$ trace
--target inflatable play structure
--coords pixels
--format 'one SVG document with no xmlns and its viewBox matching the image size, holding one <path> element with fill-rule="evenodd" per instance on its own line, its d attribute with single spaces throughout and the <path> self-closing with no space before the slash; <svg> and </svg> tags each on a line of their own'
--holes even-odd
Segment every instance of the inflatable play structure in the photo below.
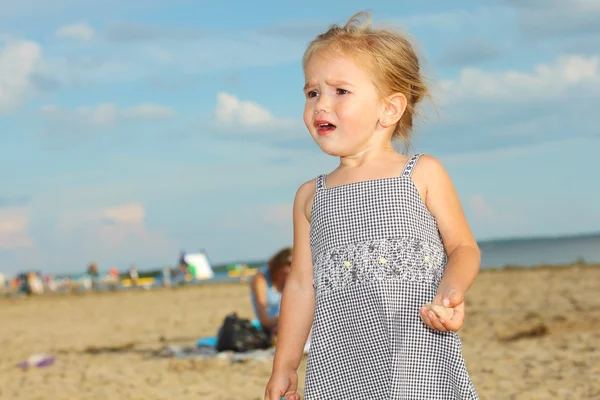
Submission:
<svg viewBox="0 0 600 400">
<path fill-rule="evenodd" d="M 188 253 L 182 252 L 180 259 L 180 266 L 182 263 L 186 265 L 192 278 L 198 280 L 204 280 L 211 279 L 215 276 L 211 264 L 205 251 L 200 251 L 193 253 Z"/>
<path fill-rule="evenodd" d="M 189 253 L 181 251 L 178 263 L 179 269 L 173 270 L 173 277 L 169 276 L 169 280 L 174 284 L 180 284 L 188 282 L 209 280 L 214 277 L 214 271 L 207 255 L 205 251 L 201 251 Z M 162 278 L 146 277 L 137 279 L 137 285 L 140 287 L 150 288 L 162 284 Z M 121 281 L 121 287 L 128 288 L 132 286 L 131 279 L 126 278 Z"/>
</svg>

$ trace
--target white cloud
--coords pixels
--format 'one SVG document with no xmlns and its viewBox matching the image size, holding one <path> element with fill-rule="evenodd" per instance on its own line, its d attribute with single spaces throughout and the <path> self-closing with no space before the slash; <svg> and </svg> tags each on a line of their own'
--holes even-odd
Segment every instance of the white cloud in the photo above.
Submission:
<svg viewBox="0 0 600 400">
<path fill-rule="evenodd" d="M 473 99 L 481 99 L 500 100 L 514 102 L 527 102 L 539 99 L 558 98 L 567 91 L 577 87 L 584 91 L 595 91 L 600 89 L 599 56 L 586 57 L 577 55 L 560 56 L 553 64 L 539 64 L 531 72 L 509 71 L 490 72 L 474 68 L 466 68 L 462 70 L 458 79 L 442 81 L 440 85 L 444 103 L 453 103 L 458 100 Z"/>
<path fill-rule="evenodd" d="M 505 21 L 513 22 L 516 16 L 516 25 L 526 39 L 534 39 L 542 41 L 561 39 L 568 37 L 594 35 L 600 33 L 600 26 L 597 22 L 600 17 L 600 2 L 593 0 L 500 0 L 494 5 L 489 5 L 471 10 L 450 10 L 446 12 L 423 14 L 416 14 L 399 19 L 400 26 L 408 26 L 412 32 L 421 30 L 446 32 L 451 31 L 455 33 L 460 32 L 472 35 L 476 32 L 485 35 L 495 27 L 502 27 L 504 32 L 512 24 Z M 446 38 L 442 37 L 437 39 L 443 40 Z"/>
<path fill-rule="evenodd" d="M 142 104 L 123 110 L 122 112 L 122 116 L 127 119 L 166 119 L 174 117 L 176 113 L 173 109 L 168 107 L 152 104 Z"/>
<path fill-rule="evenodd" d="M 116 124 L 117 116 L 117 108 L 115 104 L 109 103 L 105 103 L 92 107 L 80 107 L 74 110 L 63 109 L 55 105 L 46 105 L 41 108 L 42 114 L 47 118 L 57 122 L 98 126 L 112 126 Z"/>
<path fill-rule="evenodd" d="M 174 117 L 176 113 L 173 109 L 164 106 L 151 104 L 142 104 L 126 108 L 121 108 L 113 103 L 102 103 L 95 106 L 84 106 L 73 109 L 67 109 L 54 105 L 46 105 L 41 108 L 42 114 L 50 124 L 53 130 L 66 130 L 113 127 L 121 123 L 150 121 L 168 119 Z"/>
<path fill-rule="evenodd" d="M 263 204 L 253 205 L 243 208 L 229 211 L 223 214 L 220 225 L 229 229 L 241 230 L 246 229 L 250 230 L 258 226 L 285 230 L 291 228 L 293 220 L 293 205 L 289 203 L 272 203 L 270 204 Z"/>
<path fill-rule="evenodd" d="M 217 96 L 217 103 L 215 111 L 215 115 L 217 122 L 226 126 L 246 128 L 257 128 L 288 127 L 293 125 L 293 121 L 277 118 L 268 110 L 264 107 L 254 102 L 239 99 L 235 96 L 221 91 Z"/>
<path fill-rule="evenodd" d="M 29 234 L 29 217 L 26 210 L 22 208 L 7 208 L 5 209 L 0 209 L 0 250 L 12 250 L 14 249 L 33 246 L 33 241 Z"/>
<path fill-rule="evenodd" d="M 457 10 L 446 12 L 422 14 L 418 14 L 405 17 L 398 20 L 400 26 L 407 26 L 413 29 L 423 27 L 429 29 L 433 28 L 442 30 L 457 29 L 464 29 L 466 25 L 471 25 L 475 24 L 482 19 L 490 17 L 490 10 L 486 8 L 480 8 L 475 11 Z"/>
<path fill-rule="evenodd" d="M 117 223 L 140 223 L 144 221 L 145 217 L 145 210 L 143 205 L 139 203 L 132 203 L 130 204 L 125 204 L 118 206 L 102 210 L 103 217 L 108 219 Z"/>
<path fill-rule="evenodd" d="M 146 33 L 136 30 L 110 37 L 119 41 L 103 40 L 90 41 L 84 50 L 66 51 L 68 43 L 49 43 L 45 53 L 54 55 L 45 60 L 42 71 L 46 75 L 65 86 L 74 86 L 78 87 L 108 83 L 141 81 L 156 77 L 171 78 L 186 74 L 197 76 L 207 73 L 223 73 L 250 67 L 280 65 L 298 61 L 305 45 L 301 42 L 292 42 L 278 37 L 268 37 L 251 32 L 233 32 L 229 34 L 199 34 L 182 31 L 177 28 L 155 28 L 145 26 Z M 98 31 L 96 37 L 104 37 L 107 33 Z M 181 39 L 176 39 L 179 35 L 183 35 Z"/>
<path fill-rule="evenodd" d="M 74 24 L 63 26 L 57 29 L 55 35 L 60 38 L 72 39 L 77 40 L 88 41 L 94 38 L 95 33 L 93 29 L 87 23 L 83 22 L 79 22 Z"/>
<path fill-rule="evenodd" d="M 292 203 L 271 203 L 249 204 L 243 207 L 235 207 L 217 216 L 212 223 L 214 227 L 210 232 L 205 231 L 201 234 L 203 245 L 209 249 L 212 258 L 224 261 L 232 261 L 233 257 L 239 257 L 244 260 L 263 260 L 269 257 L 269 254 L 284 246 L 292 245 L 293 237 Z"/>
<path fill-rule="evenodd" d="M 477 194 L 470 197 L 470 203 L 474 213 L 477 218 L 485 219 L 489 220 L 490 219 L 494 219 L 496 216 L 496 211 L 484 200 L 483 196 Z"/>
<path fill-rule="evenodd" d="M 514 6 L 517 11 L 517 21 L 519 27 L 526 36 L 544 40 L 554 37 L 559 38 L 567 36 L 587 35 L 600 33 L 600 25 L 597 21 L 600 17 L 600 2 L 593 0 L 572 0 L 568 1 L 558 0 L 504 0 L 503 3 Z"/>
<path fill-rule="evenodd" d="M 290 40 L 309 41 L 319 34 L 327 30 L 331 22 L 324 19 L 317 20 L 312 18 L 309 20 L 289 20 L 283 21 L 279 24 L 266 27 L 258 30 L 258 33 L 262 35 L 280 37 L 286 38 Z"/>
<path fill-rule="evenodd" d="M 454 41 L 471 37 L 484 37 L 491 38 L 490 33 L 490 27 L 512 18 L 513 13 L 508 10 L 498 7 L 487 6 L 473 8 L 468 10 L 460 9 L 454 9 L 443 12 L 415 14 L 394 19 L 390 22 L 392 26 L 402 28 L 406 27 L 408 31 L 404 33 L 410 38 L 414 36 L 414 41 L 418 44 L 422 40 L 428 40 L 432 32 L 440 34 L 435 36 L 431 45 L 443 50 L 448 44 Z"/>
<path fill-rule="evenodd" d="M 441 64 L 451 66 L 461 66 L 478 64 L 488 62 L 501 56 L 503 51 L 500 47 L 493 43 L 489 40 L 481 37 L 471 37 L 467 38 L 462 38 L 456 43 L 446 47 L 439 58 Z"/>
<path fill-rule="evenodd" d="M 143 224 L 146 216 L 145 208 L 143 204 L 138 202 L 133 202 L 107 207 L 95 208 L 72 211 L 67 211 L 60 213 L 60 228 L 68 230 L 77 225 L 93 223 L 114 224 Z"/>
<path fill-rule="evenodd" d="M 267 124 L 274 120 L 274 118 L 268 110 L 255 103 L 247 101 L 241 101 L 235 96 L 225 93 L 219 93 L 217 96 L 217 106 L 215 112 L 218 121 L 227 124 L 233 124 L 238 122 L 246 126 L 260 124 Z"/>
<path fill-rule="evenodd" d="M 73 211 L 65 211 L 58 214 L 58 223 L 55 227 L 52 236 L 56 242 L 54 251 L 59 251 L 64 248 L 72 247 L 77 249 L 76 255 L 79 259 L 80 264 L 91 260 L 100 260 L 104 263 L 108 260 L 123 259 L 133 263 L 135 259 L 149 259 L 159 260 L 167 257 L 175 258 L 179 245 L 158 229 L 147 226 L 146 221 L 146 210 L 143 204 L 139 202 L 132 202 L 112 206 Z"/>
<path fill-rule="evenodd" d="M 200 39 L 203 35 L 203 32 L 191 29 L 167 28 L 146 24 L 123 22 L 111 24 L 107 29 L 106 36 L 108 40 L 122 43 L 131 42 L 154 42 L 166 40 L 181 41 Z"/>
<path fill-rule="evenodd" d="M 267 206 L 262 212 L 263 222 L 269 225 L 284 227 L 289 227 L 292 225 L 293 217 L 293 204 L 285 203 L 278 203 Z"/>
<path fill-rule="evenodd" d="M 502 199 L 498 201 L 497 199 L 493 202 L 480 194 L 474 194 L 466 197 L 465 208 L 465 212 L 473 230 L 479 237 L 479 232 L 486 232 L 487 235 L 490 232 L 516 232 L 520 230 L 525 231 L 528 226 L 528 216 L 524 215 L 520 208 L 516 209 L 506 204 L 506 200 Z"/>
<path fill-rule="evenodd" d="M 456 79 L 441 81 L 434 95 L 438 108 L 440 119 L 425 126 L 421 132 L 435 150 L 447 154 L 468 153 L 515 148 L 532 148 L 546 143 L 569 139 L 597 137 L 595 110 L 600 106 L 598 95 L 600 91 L 600 56 L 564 55 L 549 63 L 539 64 L 527 71 L 503 70 L 494 71 L 472 68 L 464 68 Z M 435 117 L 433 110 L 426 110 L 424 115 Z"/>
<path fill-rule="evenodd" d="M 77 0 L 53 0 L 49 1 L 39 0 L 0 0 L 0 21 L 8 20 L 10 22 L 40 24 L 40 22 L 53 21 L 78 20 L 82 15 L 91 16 L 101 20 L 113 18 L 116 16 L 145 14 L 150 10 L 154 11 L 158 8 L 162 8 L 165 4 L 163 0 L 130 0 L 126 1 L 118 0 L 87 1 Z M 170 0 L 168 4 L 173 7 L 181 7 L 189 4 L 190 0 Z"/>
<path fill-rule="evenodd" d="M 31 80 L 35 69 L 42 59 L 40 46 L 36 43 L 31 41 L 6 41 L 0 49 L 0 113 L 6 113 L 12 111 L 20 105 L 28 96 L 34 92 L 34 87 Z M 0 46 L 3 44 L 0 39 Z"/>
<path fill-rule="evenodd" d="M 0 269 L 4 268 L 4 272 L 14 273 L 26 268 L 36 268 L 46 272 L 81 272 L 90 261 L 97 261 L 102 271 L 112 266 L 126 268 L 130 263 L 137 262 L 142 269 L 152 268 L 175 262 L 180 248 L 180 243 L 171 237 L 161 228 L 148 221 L 149 212 L 141 201 L 127 201 L 115 202 L 115 196 L 123 198 L 122 193 L 131 193 L 135 197 L 135 191 L 120 191 L 118 187 L 106 187 L 89 190 L 82 189 L 78 192 L 55 189 L 42 198 L 37 197 L 26 207 L 0 208 Z M 64 198 L 78 199 L 66 208 Z M 30 238 L 35 233 L 35 241 Z"/>
</svg>

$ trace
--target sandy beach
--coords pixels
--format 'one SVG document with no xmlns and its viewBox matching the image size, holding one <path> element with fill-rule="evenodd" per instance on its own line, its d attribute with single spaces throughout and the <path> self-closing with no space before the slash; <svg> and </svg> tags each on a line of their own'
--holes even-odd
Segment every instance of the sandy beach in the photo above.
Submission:
<svg viewBox="0 0 600 400">
<path fill-rule="evenodd" d="M 255 360 L 239 363 L 218 359 L 182 359 L 161 357 L 156 354 L 165 345 L 193 345 L 198 337 L 213 335 L 227 313 L 234 311 L 245 317 L 251 316 L 247 285 L 234 283 L 145 291 L 0 299 L 0 398 L 6 399 L 260 399 L 271 368 L 269 361 Z M 493 270 L 482 271 L 467 298 L 467 319 L 461 333 L 464 355 L 475 385 L 482 399 L 600 399 L 600 265 Z M 47 353 L 56 357 L 55 364 L 42 368 L 23 370 L 15 365 L 36 353 Z M 304 376 L 305 359 L 301 366 L 301 381 Z"/>
</svg>

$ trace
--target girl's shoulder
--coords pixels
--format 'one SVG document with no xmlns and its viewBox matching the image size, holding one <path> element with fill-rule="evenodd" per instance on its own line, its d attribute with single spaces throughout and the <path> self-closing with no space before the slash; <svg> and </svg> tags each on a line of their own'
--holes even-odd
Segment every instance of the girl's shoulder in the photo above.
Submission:
<svg viewBox="0 0 600 400">
<path fill-rule="evenodd" d="M 428 154 L 418 154 L 418 162 L 414 166 L 413 175 L 413 179 L 427 182 L 445 180 L 449 178 L 446 169 L 440 160 L 433 156 Z"/>
<path fill-rule="evenodd" d="M 297 190 L 294 201 L 294 208 L 300 210 L 304 215 L 309 222 L 310 220 L 310 215 L 312 210 L 312 206 L 319 182 L 322 178 L 322 176 L 318 176 L 302 184 Z"/>
<path fill-rule="evenodd" d="M 449 190 L 452 186 L 451 180 L 442 163 L 436 157 L 426 154 L 417 154 L 409 159 L 402 175 L 407 175 L 412 181 L 418 192 L 424 204 L 429 208 L 431 197 L 438 194 L 443 197 L 447 195 Z M 406 172 L 410 166 L 410 173 Z"/>
</svg>

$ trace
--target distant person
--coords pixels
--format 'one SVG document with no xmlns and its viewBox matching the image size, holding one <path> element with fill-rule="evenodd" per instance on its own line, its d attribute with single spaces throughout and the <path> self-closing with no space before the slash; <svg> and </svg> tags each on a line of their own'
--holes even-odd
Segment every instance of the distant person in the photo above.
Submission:
<svg viewBox="0 0 600 400">
<path fill-rule="evenodd" d="M 187 276 L 189 272 L 189 269 L 187 264 L 184 260 L 180 260 L 177 270 L 175 271 L 174 282 L 177 286 L 185 285 L 187 280 Z"/>
<path fill-rule="evenodd" d="M 248 281 L 250 270 L 249 272 L 248 265 L 246 264 L 241 264 L 239 267 L 239 276 L 240 282 L 242 282 L 244 283 Z"/>
<path fill-rule="evenodd" d="M 304 399 L 479 399 L 461 353 L 461 342 L 457 333 L 465 317 L 464 296 L 479 271 L 480 254 L 450 177 L 438 159 L 427 155 L 404 155 L 394 150 L 394 141 L 401 141 L 408 147 L 417 106 L 429 93 L 418 56 L 408 38 L 394 30 L 372 28 L 369 13 L 358 13 L 343 26 L 332 25 L 309 44 L 302 61 L 305 83 L 304 121 L 311 136 L 324 153 L 339 158 L 339 164 L 335 170 L 307 182 L 297 190 L 293 208 L 294 242 L 293 266 L 285 286 L 278 323 L 277 348 L 265 397 L 270 400 L 299 400 L 297 370 L 300 364 L 303 346 L 312 327 L 310 354 L 305 376 Z M 439 313 L 439 317 L 431 310 L 431 301 Z"/>
<path fill-rule="evenodd" d="M 255 274 L 250 283 L 251 299 L 255 316 L 260 323 L 262 329 L 269 335 L 276 335 L 278 326 L 280 306 L 282 293 L 290 271 L 292 259 L 292 248 L 288 247 L 282 249 L 270 258 L 266 266 L 262 268 Z"/>
<path fill-rule="evenodd" d="M 93 290 L 97 290 L 98 288 L 98 281 L 99 273 L 98 268 L 96 263 L 90 263 L 88 266 L 87 270 L 87 274 L 88 274 L 91 281 L 91 289 Z"/>
<path fill-rule="evenodd" d="M 28 290 L 28 294 L 42 295 L 44 292 L 44 288 L 43 281 L 40 274 L 38 272 L 32 271 L 27 274 L 27 284 L 29 288 Z"/>
<path fill-rule="evenodd" d="M 109 271 L 108 278 L 109 284 L 109 288 L 111 291 L 115 291 L 118 289 L 120 282 L 119 272 L 117 268 L 116 267 L 112 267 Z"/>
<path fill-rule="evenodd" d="M 138 284 L 139 275 L 138 274 L 137 268 L 135 264 L 134 264 L 130 267 L 129 272 L 129 274 L 131 282 L 131 287 L 133 288 L 137 288 Z"/>
<path fill-rule="evenodd" d="M 71 293 L 73 290 L 74 283 L 73 282 L 73 278 L 69 276 L 68 276 L 64 278 L 63 279 L 63 283 L 62 285 L 66 293 Z"/>
<path fill-rule="evenodd" d="M 54 275 L 48 275 L 46 279 L 47 280 L 47 284 L 48 290 L 52 293 L 56 293 L 58 286 L 56 280 L 56 276 Z"/>
<path fill-rule="evenodd" d="M 172 286 L 171 277 L 171 267 L 169 266 L 167 266 L 163 268 L 163 277 L 162 279 L 163 287 L 168 288 L 169 288 Z"/>
</svg>

